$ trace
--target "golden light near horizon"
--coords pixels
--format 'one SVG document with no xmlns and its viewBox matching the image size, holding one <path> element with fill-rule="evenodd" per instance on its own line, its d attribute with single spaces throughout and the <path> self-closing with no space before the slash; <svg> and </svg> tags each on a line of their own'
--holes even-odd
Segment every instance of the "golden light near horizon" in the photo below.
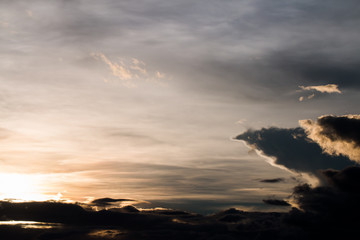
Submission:
<svg viewBox="0 0 360 240">
<path fill-rule="evenodd" d="M 17 200 L 24 201 L 39 201 L 48 200 L 50 197 L 42 193 L 41 186 L 42 186 L 41 182 L 41 178 L 38 176 L 28 174 L 6 173 L 0 173 L 0 199 L 4 200 L 5 199 Z"/>
</svg>

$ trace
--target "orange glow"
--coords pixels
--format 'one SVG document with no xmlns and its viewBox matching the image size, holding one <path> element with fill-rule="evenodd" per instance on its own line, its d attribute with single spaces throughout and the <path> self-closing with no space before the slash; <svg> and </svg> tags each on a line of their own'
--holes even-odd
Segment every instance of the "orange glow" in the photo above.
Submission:
<svg viewBox="0 0 360 240">
<path fill-rule="evenodd" d="M 28 201 L 32 200 L 39 201 L 48 200 L 49 196 L 41 194 L 41 178 L 38 176 L 26 174 L 20 174 L 10 173 L 12 174 L 4 173 L 0 173 L 0 199 L 10 199 Z"/>
</svg>

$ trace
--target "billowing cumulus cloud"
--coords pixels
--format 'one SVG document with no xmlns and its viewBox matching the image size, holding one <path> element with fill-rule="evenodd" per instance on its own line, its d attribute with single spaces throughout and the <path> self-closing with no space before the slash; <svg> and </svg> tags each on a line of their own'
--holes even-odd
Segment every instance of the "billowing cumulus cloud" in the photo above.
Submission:
<svg viewBox="0 0 360 240">
<path fill-rule="evenodd" d="M 333 168 L 334 169 L 342 169 L 349 165 L 353 165 L 353 162 L 346 157 L 342 156 L 332 156 L 328 154 L 325 154 L 320 146 L 309 138 L 307 136 L 303 128 L 280 128 L 272 127 L 270 128 L 263 128 L 259 130 L 249 130 L 237 136 L 236 139 L 244 141 L 249 146 L 259 151 L 266 156 L 272 158 L 271 163 L 281 167 L 284 167 L 296 172 L 305 172 L 317 175 L 319 169 Z"/>
<path fill-rule="evenodd" d="M 360 162 L 360 115 L 354 115 L 334 116 L 328 115 L 320 117 L 315 121 L 311 120 L 301 120 L 300 125 L 305 129 L 308 136 L 312 140 L 320 145 L 324 152 L 335 155 L 339 156 L 340 155 L 349 157 L 352 161 Z"/>
</svg>

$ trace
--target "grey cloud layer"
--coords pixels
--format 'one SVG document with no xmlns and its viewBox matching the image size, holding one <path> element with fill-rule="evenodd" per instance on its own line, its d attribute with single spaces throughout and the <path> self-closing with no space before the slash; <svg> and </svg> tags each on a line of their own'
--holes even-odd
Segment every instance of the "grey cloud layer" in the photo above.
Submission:
<svg viewBox="0 0 360 240">
<path fill-rule="evenodd" d="M 9 12 L 3 21 L 11 22 L 16 20 L 10 17 L 11 9 L 19 15 L 21 8 L 23 15 L 15 24 L 16 30 L 29 40 L 26 44 L 33 49 L 40 49 L 45 46 L 55 48 L 70 49 L 75 48 L 90 52 L 99 50 L 116 55 L 132 57 L 141 56 L 146 60 L 151 56 L 158 56 L 150 60 L 166 66 L 179 74 L 195 63 L 189 59 L 196 59 L 196 65 L 207 70 L 208 74 L 201 76 L 203 82 L 199 89 L 206 89 L 207 83 L 221 81 L 224 91 L 234 89 L 246 94 L 247 90 L 240 88 L 243 84 L 267 86 L 270 96 L 272 91 L 288 92 L 300 85 L 312 85 L 333 83 L 343 87 L 358 87 L 359 70 L 359 49 L 357 44 L 360 34 L 355 26 L 359 23 L 358 11 L 359 7 L 356 1 L 348 0 L 342 2 L 332 1 L 320 2 L 311 0 L 301 1 L 258 1 L 209 2 L 177 1 L 168 2 L 160 1 L 143 1 L 139 2 L 121 1 L 106 1 L 100 4 L 96 1 L 61 1 L 53 2 L 35 1 L 30 4 L 20 1 L 16 3 L 3 2 Z M 30 21 L 26 13 L 30 9 L 34 14 Z"/>
</svg>

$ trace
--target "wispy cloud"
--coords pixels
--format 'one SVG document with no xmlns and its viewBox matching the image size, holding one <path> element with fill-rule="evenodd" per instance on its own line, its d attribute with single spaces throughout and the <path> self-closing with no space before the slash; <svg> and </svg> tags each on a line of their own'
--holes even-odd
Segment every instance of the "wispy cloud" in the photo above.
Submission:
<svg viewBox="0 0 360 240">
<path fill-rule="evenodd" d="M 92 53 L 91 56 L 98 60 L 100 60 L 107 64 L 113 76 L 120 80 L 124 86 L 129 87 L 137 87 L 138 85 L 137 81 L 139 80 L 148 81 L 152 81 L 157 82 L 166 78 L 166 74 L 156 71 L 153 73 L 148 73 L 150 72 L 146 67 L 146 63 L 138 59 L 134 58 L 130 60 L 124 59 L 120 59 L 118 62 L 112 61 L 103 53 Z"/>
<path fill-rule="evenodd" d="M 131 70 L 131 67 L 125 65 L 123 61 L 118 62 L 120 63 L 113 62 L 103 54 L 101 53 L 92 53 L 91 55 L 95 58 L 101 60 L 108 65 L 108 66 L 112 73 L 112 75 L 116 77 L 123 82 L 126 86 L 130 87 L 134 87 L 135 86 L 132 80 L 134 78 L 134 74 Z"/>
<path fill-rule="evenodd" d="M 339 90 L 338 85 L 334 84 L 329 84 L 325 85 L 307 86 L 299 86 L 302 90 L 299 91 L 314 91 L 322 93 L 337 93 L 341 94 L 342 92 Z M 299 101 L 301 102 L 307 99 L 311 99 L 315 97 L 315 93 L 313 93 L 306 97 L 302 96 L 299 97 Z"/>
<path fill-rule="evenodd" d="M 302 90 L 309 91 L 314 90 L 323 93 L 343 93 L 339 90 L 338 85 L 334 84 L 328 84 L 326 85 L 308 86 L 299 86 Z"/>
</svg>

